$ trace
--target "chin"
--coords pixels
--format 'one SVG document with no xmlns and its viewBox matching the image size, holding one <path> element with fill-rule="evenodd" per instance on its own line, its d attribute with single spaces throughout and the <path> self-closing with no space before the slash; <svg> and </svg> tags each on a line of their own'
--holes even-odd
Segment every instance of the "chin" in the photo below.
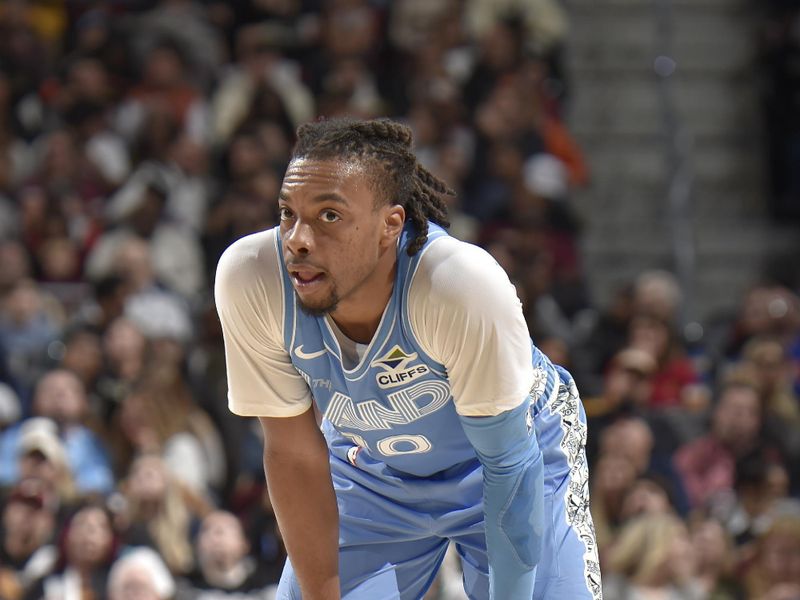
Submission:
<svg viewBox="0 0 800 600">
<path fill-rule="evenodd" d="M 311 316 L 318 317 L 324 316 L 335 310 L 340 300 L 334 295 L 322 301 L 312 302 L 304 301 L 297 293 L 296 296 L 299 306 L 304 313 Z"/>
</svg>

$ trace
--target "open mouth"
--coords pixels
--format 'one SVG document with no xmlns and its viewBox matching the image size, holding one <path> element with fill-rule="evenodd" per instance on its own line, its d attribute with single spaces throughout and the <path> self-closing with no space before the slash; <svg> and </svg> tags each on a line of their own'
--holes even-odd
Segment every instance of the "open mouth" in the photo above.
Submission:
<svg viewBox="0 0 800 600">
<path fill-rule="evenodd" d="M 289 273 L 294 285 L 299 288 L 306 288 L 322 281 L 325 277 L 324 272 L 315 269 L 307 268 L 290 268 Z"/>
</svg>

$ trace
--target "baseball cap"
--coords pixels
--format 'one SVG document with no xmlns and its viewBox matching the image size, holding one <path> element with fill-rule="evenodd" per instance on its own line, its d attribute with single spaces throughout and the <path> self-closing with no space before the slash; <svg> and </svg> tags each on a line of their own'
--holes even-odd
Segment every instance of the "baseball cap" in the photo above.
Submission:
<svg viewBox="0 0 800 600">
<path fill-rule="evenodd" d="M 67 466 L 66 450 L 58 435 L 57 425 L 50 419 L 43 417 L 33 417 L 22 423 L 18 449 L 19 456 L 33 452 L 39 452 L 49 461 L 58 466 Z"/>
</svg>

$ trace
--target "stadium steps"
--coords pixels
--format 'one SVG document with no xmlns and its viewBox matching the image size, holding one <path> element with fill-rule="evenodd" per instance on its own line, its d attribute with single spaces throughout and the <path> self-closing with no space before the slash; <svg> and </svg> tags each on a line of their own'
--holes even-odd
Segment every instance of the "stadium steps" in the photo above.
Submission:
<svg viewBox="0 0 800 600">
<path fill-rule="evenodd" d="M 584 223 L 583 246 L 586 270 L 595 299 L 603 305 L 620 285 L 629 281 L 645 268 L 674 266 L 667 195 L 669 172 L 658 79 L 652 67 L 658 54 L 654 0 L 566 0 L 572 23 L 567 49 L 567 68 L 571 89 L 566 120 L 586 153 L 592 172 L 592 187 L 576 194 L 573 201 Z M 696 244 L 696 264 L 689 318 L 698 318 L 735 308 L 745 289 L 757 278 L 768 255 L 792 250 L 798 231 L 779 229 L 766 218 L 763 140 L 754 58 L 756 34 L 754 16 L 748 11 L 747 0 L 674 0 L 672 53 L 678 66 L 670 79 L 676 111 L 691 140 L 691 170 L 694 175 L 691 209 L 691 234 Z"/>
</svg>

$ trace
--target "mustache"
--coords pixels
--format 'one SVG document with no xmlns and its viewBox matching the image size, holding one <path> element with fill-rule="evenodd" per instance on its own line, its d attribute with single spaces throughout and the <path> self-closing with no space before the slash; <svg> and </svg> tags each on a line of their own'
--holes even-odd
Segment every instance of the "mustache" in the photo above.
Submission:
<svg viewBox="0 0 800 600">
<path fill-rule="evenodd" d="M 311 268 L 317 270 L 321 272 L 327 272 L 327 270 L 316 264 L 310 261 L 306 260 L 301 260 L 293 259 L 290 261 L 284 260 L 285 267 L 289 270 L 301 268 Z"/>
<path fill-rule="evenodd" d="M 320 267 L 317 265 L 313 262 L 308 260 L 292 260 L 290 261 L 285 261 L 285 265 L 288 267 L 293 266 L 307 266 Z"/>
</svg>

